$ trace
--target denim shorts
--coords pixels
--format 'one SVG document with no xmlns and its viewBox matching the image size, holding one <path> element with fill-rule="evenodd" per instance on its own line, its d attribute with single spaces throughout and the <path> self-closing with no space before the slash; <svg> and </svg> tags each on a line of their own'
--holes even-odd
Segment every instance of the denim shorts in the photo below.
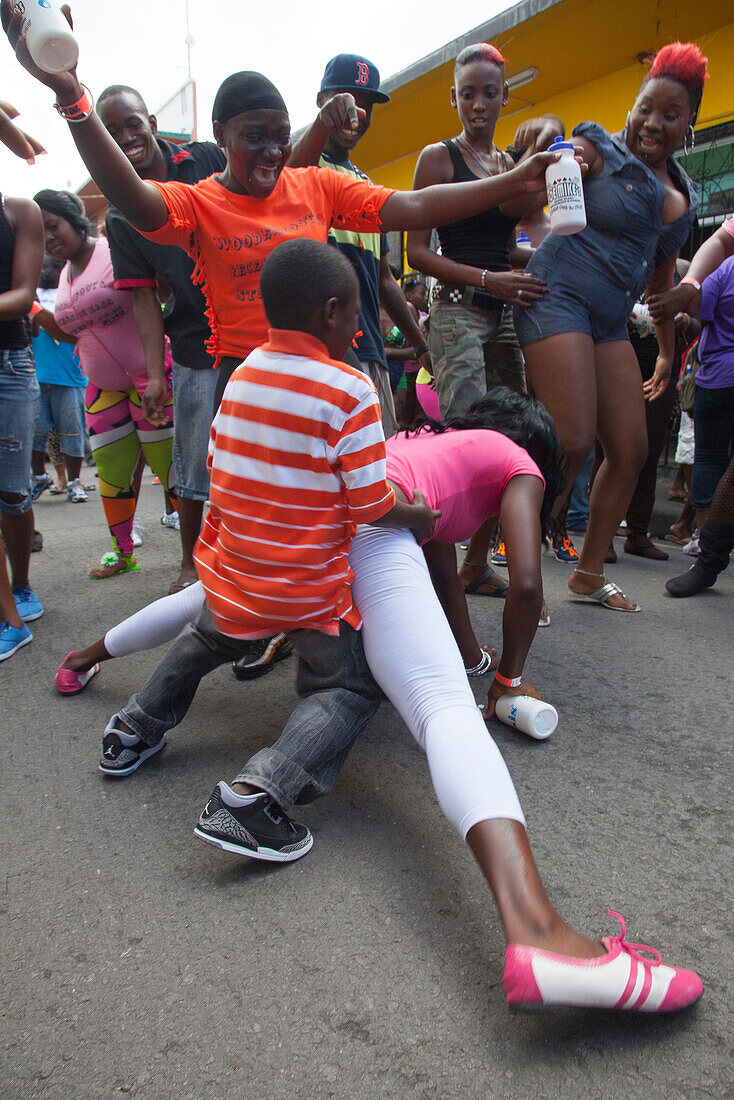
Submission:
<svg viewBox="0 0 734 1100">
<path fill-rule="evenodd" d="M 53 426 L 56 430 L 62 455 L 81 458 L 84 454 L 84 390 L 79 387 L 56 384 L 40 383 L 40 399 L 38 415 L 36 420 L 33 447 L 34 451 L 41 452 L 45 451 L 48 432 Z"/>
<path fill-rule="evenodd" d="M 28 512 L 32 506 L 30 490 L 30 470 L 34 431 L 39 399 L 39 388 L 36 378 L 33 355 L 31 348 L 19 350 L 5 350 L 0 352 L 0 494 L 20 496 L 20 501 L 9 502 L 0 497 L 0 512 L 10 515 L 20 515 Z"/>
<path fill-rule="evenodd" d="M 548 286 L 548 293 L 541 299 L 525 307 L 513 306 L 513 317 L 516 332 L 521 348 L 550 336 L 571 332 L 587 333 L 595 344 L 628 339 L 627 318 L 634 304 L 633 296 L 611 283 L 600 273 L 581 272 L 569 269 L 565 263 L 557 262 L 550 268 L 539 262 L 531 262 L 527 271 L 536 277 L 544 279 Z"/>
<path fill-rule="evenodd" d="M 214 405 L 214 395 L 219 372 L 211 368 L 196 369 L 179 364 L 173 361 L 174 443 L 174 465 L 177 495 L 185 499 L 206 501 L 209 494 L 209 475 L 207 467 L 207 456 Z"/>
</svg>

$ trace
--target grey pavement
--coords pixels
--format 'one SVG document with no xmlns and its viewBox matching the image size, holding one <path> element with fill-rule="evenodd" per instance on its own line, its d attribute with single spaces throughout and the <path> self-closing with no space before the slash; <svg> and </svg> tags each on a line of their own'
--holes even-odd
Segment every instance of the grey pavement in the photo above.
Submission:
<svg viewBox="0 0 734 1100">
<path fill-rule="evenodd" d="M 560 727 L 547 743 L 537 743 L 492 722 L 524 805 L 532 844 L 551 898 L 564 916 L 589 935 L 618 931 L 606 908 L 625 914 L 630 940 L 654 944 L 667 959 L 699 970 L 706 988 L 700 1004 L 676 1017 L 619 1017 L 568 1012 L 531 1015 L 508 1012 L 502 991 L 503 937 L 496 910 L 469 852 L 440 815 L 422 755 L 387 702 L 355 748 L 331 796 L 296 813 L 316 835 L 312 853 L 293 866 L 271 867 L 219 852 L 196 839 L 191 829 L 216 780 L 233 776 L 247 755 L 277 736 L 295 700 L 291 659 L 257 682 L 239 684 L 226 666 L 204 681 L 193 707 L 162 753 L 127 780 L 107 781 L 97 770 L 102 730 L 110 715 L 147 676 L 159 657 L 153 651 L 108 664 L 81 696 L 63 699 L 54 692 L 54 672 L 68 650 L 90 643 L 121 617 L 165 593 L 176 572 L 177 534 L 159 526 L 163 495 L 146 474 L 140 513 L 147 528 L 139 572 L 96 583 L 86 576 L 108 545 L 98 492 L 81 506 L 44 494 L 35 509 L 46 547 L 32 558 L 32 581 L 47 613 L 33 625 L 34 643 L 0 666 L 3 889 L 0 914 L 4 961 L 0 1034 L 2 1098 L 67 1098 L 376 1097 L 437 1098 L 732 1097 L 732 787 L 734 566 L 702 597 L 673 602 L 662 584 L 690 563 L 674 546 L 667 564 L 623 556 L 608 574 L 644 605 L 642 615 L 621 615 L 565 598 L 568 568 L 545 556 L 544 575 L 553 622 L 537 634 L 526 676 L 560 710 Z M 502 601 L 472 596 L 471 613 L 482 641 L 498 645 Z M 479 702 L 487 688 L 474 681 Z"/>
</svg>

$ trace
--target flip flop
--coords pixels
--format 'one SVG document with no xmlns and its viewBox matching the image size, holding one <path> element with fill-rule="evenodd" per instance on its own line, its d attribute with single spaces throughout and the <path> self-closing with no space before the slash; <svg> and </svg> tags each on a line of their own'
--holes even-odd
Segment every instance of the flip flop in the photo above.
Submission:
<svg viewBox="0 0 734 1100">
<path fill-rule="evenodd" d="M 501 586 L 490 591 L 480 592 L 479 588 L 495 573 L 491 567 L 486 567 L 479 576 L 464 587 L 465 594 L 474 594 L 491 597 L 504 598 L 509 587 L 509 583 L 505 583 Z"/>
<path fill-rule="evenodd" d="M 581 602 L 593 602 L 610 610 L 626 613 L 634 613 L 641 612 L 642 609 L 640 605 L 636 604 L 631 608 L 627 608 L 611 605 L 608 601 L 612 595 L 617 594 L 627 598 L 618 585 L 613 582 L 608 582 L 593 593 L 577 593 L 569 589 L 569 591 L 574 601 Z"/>
<path fill-rule="evenodd" d="M 197 579 L 193 578 L 184 582 L 174 582 L 169 586 L 168 595 L 170 595 L 183 590 L 197 583 Z"/>
</svg>

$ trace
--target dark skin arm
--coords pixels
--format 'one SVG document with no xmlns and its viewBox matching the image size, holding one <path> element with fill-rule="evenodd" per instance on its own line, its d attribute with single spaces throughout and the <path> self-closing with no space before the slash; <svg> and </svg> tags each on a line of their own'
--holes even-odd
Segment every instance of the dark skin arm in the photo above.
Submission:
<svg viewBox="0 0 734 1100">
<path fill-rule="evenodd" d="M 431 228 L 410 231 L 407 236 L 407 258 L 412 267 L 434 277 L 451 286 L 481 288 L 507 302 L 526 304 L 543 296 L 546 291 L 545 282 L 517 271 L 502 273 L 488 272 L 482 284 L 482 269 L 459 263 L 438 254 L 430 248 Z M 449 154 L 445 146 L 441 143 L 426 147 L 421 153 L 416 168 L 413 187 L 419 192 L 424 189 L 436 190 L 438 185 L 447 189 L 467 184 L 451 184 L 453 168 Z M 501 181 L 512 173 L 506 173 L 500 176 L 493 177 L 491 181 Z M 518 299 L 517 292 L 523 290 L 522 298 Z"/>
<path fill-rule="evenodd" d="M 143 408 L 149 423 L 163 425 L 168 422 L 169 416 L 164 409 L 168 389 L 164 369 L 164 328 L 161 308 L 156 291 L 151 287 L 137 287 L 133 289 L 134 301 L 134 317 L 144 351 L 148 381 L 142 400 Z"/>
<path fill-rule="evenodd" d="M 390 269 L 387 256 L 383 255 L 380 261 L 379 288 L 381 305 L 415 351 L 426 345 L 426 340 L 400 287 Z M 426 350 L 417 360 L 431 373 L 432 369 L 430 354 Z M 407 359 L 414 358 L 414 354 L 408 349 Z M 391 353 L 392 357 L 397 358 L 401 356 Z"/>
<path fill-rule="evenodd" d="M 543 497 L 543 485 L 539 478 L 529 475 L 519 475 L 511 479 L 503 495 L 500 508 L 500 519 L 507 552 L 509 587 L 503 618 L 503 647 L 498 669 L 508 680 L 520 675 L 535 634 L 542 603 L 542 586 L 540 556 L 540 513 Z M 466 667 L 474 667 L 482 654 L 472 628 L 465 594 L 457 572 L 454 545 L 431 541 L 423 547 L 433 585 L 445 613 Z M 497 699 L 503 694 L 540 696 L 526 682 L 514 690 L 494 681 L 489 691 L 486 716 L 493 716 Z"/>
<path fill-rule="evenodd" d="M 672 371 L 675 347 L 675 324 L 673 318 L 655 323 L 655 332 L 659 348 L 659 352 L 653 376 L 642 384 L 646 401 L 653 401 L 660 397 L 669 385 Z M 675 256 L 655 270 L 648 287 L 648 293 L 657 294 L 672 286 L 675 266 Z"/>
<path fill-rule="evenodd" d="M 294 146 L 288 161 L 288 167 L 306 167 L 318 164 L 325 145 L 331 134 L 346 130 L 357 131 L 359 119 L 365 117 L 365 111 L 357 106 L 351 93 L 340 93 L 331 98 L 322 106 L 316 119 L 304 132 Z"/>
<path fill-rule="evenodd" d="M 39 329 L 43 329 L 50 336 L 57 341 L 72 344 L 76 344 L 76 338 L 60 328 L 51 311 L 42 308 L 40 311 L 33 315 L 31 322 L 32 332 L 35 337 L 38 333 Z"/>
<path fill-rule="evenodd" d="M 543 116 L 521 123 L 514 136 L 513 147 L 524 150 L 516 163 L 521 164 L 536 152 L 545 151 L 559 134 L 565 135 L 565 127 L 560 119 L 555 116 Z M 509 217 L 523 218 L 534 212 L 546 203 L 542 196 L 528 196 L 522 198 L 511 200 L 501 206 L 502 213 Z"/>
<path fill-rule="evenodd" d="M 672 317 L 679 312 L 694 314 L 700 312 L 700 292 L 691 284 L 681 283 L 676 287 L 665 292 L 648 295 L 647 302 L 654 322 Z M 701 283 L 710 274 L 719 267 L 724 260 L 734 254 L 734 238 L 721 226 L 697 251 L 686 274 Z"/>
<path fill-rule="evenodd" d="M 168 219 L 167 206 L 155 188 L 138 177 L 132 165 L 106 130 L 98 116 L 93 112 L 86 120 L 69 124 L 71 134 L 81 157 L 101 192 L 122 211 L 128 220 L 139 229 L 151 231 L 162 227 Z M 52 74 L 46 73 L 35 65 L 20 34 L 20 14 L 13 14 L 10 0 L 2 0 L 0 11 L 2 15 L 2 25 L 21 65 L 40 82 L 55 92 L 59 104 L 66 106 L 75 103 L 84 93 L 75 70 Z M 71 26 L 69 10 L 67 5 L 62 8 Z"/>
<path fill-rule="evenodd" d="M 5 321 L 15 320 L 28 314 L 33 304 L 44 255 L 44 231 L 40 209 L 32 200 L 5 197 L 4 204 L 8 219 L 15 235 L 11 289 L 0 295 L 0 320 Z"/>
<path fill-rule="evenodd" d="M 430 508 L 422 494 L 416 491 L 413 497 L 413 501 L 409 502 L 405 493 L 396 486 L 392 486 L 395 491 L 396 500 L 391 510 L 379 519 L 372 521 L 372 525 L 384 527 L 403 527 L 412 530 L 418 543 L 422 543 L 431 538 L 435 527 L 436 520 L 440 517 L 441 513 Z"/>
<path fill-rule="evenodd" d="M 17 126 L 12 121 L 18 114 L 17 110 L 7 102 L 0 101 L 0 141 L 16 155 L 25 160 L 32 166 L 35 162 L 35 156 L 46 152 L 43 146 Z"/>
</svg>

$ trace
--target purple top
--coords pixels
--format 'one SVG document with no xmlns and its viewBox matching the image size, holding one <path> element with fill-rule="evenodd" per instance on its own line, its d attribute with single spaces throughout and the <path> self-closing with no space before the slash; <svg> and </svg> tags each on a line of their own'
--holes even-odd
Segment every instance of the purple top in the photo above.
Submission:
<svg viewBox="0 0 734 1100">
<path fill-rule="evenodd" d="M 699 356 L 701 363 L 695 379 L 697 386 L 715 389 L 734 386 L 734 257 L 729 257 L 711 274 L 702 283 L 701 321 L 705 322 L 699 345 Z"/>
</svg>

